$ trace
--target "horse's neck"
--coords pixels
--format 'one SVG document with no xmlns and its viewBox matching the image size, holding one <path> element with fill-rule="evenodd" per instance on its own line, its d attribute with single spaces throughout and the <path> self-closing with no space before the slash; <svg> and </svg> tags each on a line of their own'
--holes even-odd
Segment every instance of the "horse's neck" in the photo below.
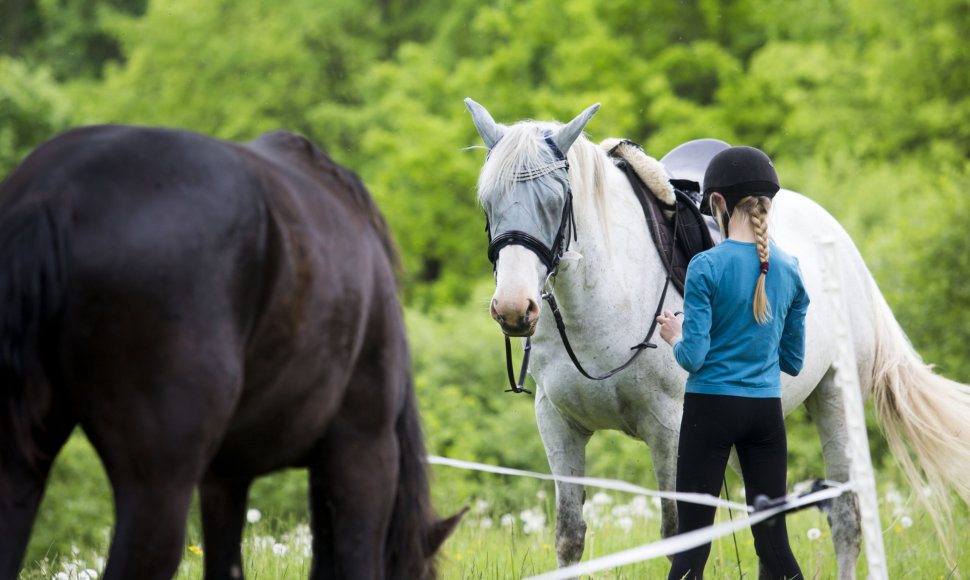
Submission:
<svg viewBox="0 0 970 580">
<path fill-rule="evenodd" d="M 604 175 L 605 197 L 602 203 L 597 203 L 594 190 L 573 189 L 577 238 L 570 247 L 582 257 L 567 263 L 557 283 L 557 293 L 562 303 L 581 306 L 584 311 L 591 313 L 599 312 L 604 316 L 616 316 L 619 312 L 627 313 L 626 304 L 632 308 L 641 302 L 656 303 L 660 296 L 664 279 L 663 268 L 647 228 L 643 212 L 625 175 L 606 159 Z"/>
</svg>

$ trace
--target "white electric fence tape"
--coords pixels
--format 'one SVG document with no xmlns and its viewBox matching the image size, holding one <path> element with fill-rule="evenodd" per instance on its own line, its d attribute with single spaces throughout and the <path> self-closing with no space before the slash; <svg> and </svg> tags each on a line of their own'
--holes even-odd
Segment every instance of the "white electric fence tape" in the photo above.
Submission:
<svg viewBox="0 0 970 580">
<path fill-rule="evenodd" d="M 781 513 L 787 511 L 823 500 L 836 497 L 845 491 L 853 488 L 851 482 L 835 487 L 829 488 L 803 496 L 792 497 L 783 505 L 752 513 L 747 518 L 743 517 L 727 522 L 681 534 L 603 557 L 562 568 L 526 579 L 527 580 L 562 580 L 576 578 L 583 574 L 588 574 L 659 557 L 671 555 L 700 546 L 749 526 L 753 526 Z"/>
<path fill-rule="evenodd" d="M 429 455 L 427 463 L 498 474 L 528 477 L 545 480 L 552 480 L 694 503 L 746 512 L 749 516 L 678 535 L 599 558 L 591 560 L 532 577 L 527 580 L 556 580 L 574 578 L 578 576 L 659 557 L 672 555 L 707 543 L 745 528 L 762 522 L 778 514 L 839 496 L 844 492 L 855 489 L 854 483 L 848 482 L 805 495 L 789 497 L 784 504 L 756 512 L 749 505 L 725 501 L 707 494 L 670 492 L 653 490 L 618 480 L 595 478 L 551 475 Z"/>
<path fill-rule="evenodd" d="M 725 501 L 708 494 L 672 492 L 653 490 L 618 480 L 598 478 L 567 476 L 560 476 L 527 471 L 435 456 L 428 456 L 428 462 L 432 464 L 444 465 L 464 469 L 507 475 L 522 476 L 546 480 L 552 480 L 631 493 L 728 509 L 745 512 L 749 512 L 754 509 L 745 504 L 735 502 Z"/>
</svg>

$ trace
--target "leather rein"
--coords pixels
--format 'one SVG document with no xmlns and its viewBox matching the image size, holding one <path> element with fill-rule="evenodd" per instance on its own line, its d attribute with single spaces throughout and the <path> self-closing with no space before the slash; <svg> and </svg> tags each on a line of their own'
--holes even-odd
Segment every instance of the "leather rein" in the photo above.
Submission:
<svg viewBox="0 0 970 580">
<path fill-rule="evenodd" d="M 564 206 L 561 229 L 556 238 L 559 242 L 553 252 L 551 263 L 548 259 L 550 252 L 545 248 L 537 248 L 531 243 L 522 244 L 537 253 L 550 267 L 550 273 L 544 286 L 549 286 L 549 290 L 542 293 L 542 298 L 548 302 L 564 347 L 574 366 L 585 378 L 596 381 L 605 380 L 626 369 L 648 348 L 657 348 L 657 344 L 650 342 L 657 327 L 657 317 L 661 316 L 672 275 L 672 268 L 668 267 L 664 286 L 647 334 L 641 342 L 631 347 L 633 353 L 625 363 L 603 374 L 595 375 L 587 371 L 578 359 L 568 339 L 566 328 L 559 306 L 554 294 L 554 289 L 548 280 L 555 280 L 558 273 L 558 265 L 568 243 L 568 235 L 563 232 L 567 224 L 572 228 L 572 238 L 576 239 L 575 223 L 572 217 L 571 190 L 567 195 L 567 201 Z M 505 392 L 533 394 L 524 387 L 527 374 L 531 350 L 531 336 L 527 338 L 523 348 L 523 358 L 517 381 L 514 372 L 510 337 L 505 334 L 505 345 L 508 379 L 510 387 Z M 673 264 L 673 256 L 676 246 L 679 215 L 675 203 L 674 212 L 673 242 L 670 248 L 670 254 L 667 264 Z M 489 257 L 494 265 L 497 260 L 498 249 L 493 250 L 494 243 L 490 239 Z M 523 232 L 514 232 L 514 235 L 520 234 L 531 242 L 532 237 Z"/>
</svg>

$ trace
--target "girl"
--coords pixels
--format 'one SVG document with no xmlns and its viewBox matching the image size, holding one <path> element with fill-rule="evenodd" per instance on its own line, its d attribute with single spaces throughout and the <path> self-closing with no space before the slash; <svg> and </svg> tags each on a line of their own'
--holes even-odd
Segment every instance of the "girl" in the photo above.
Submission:
<svg viewBox="0 0 970 580">
<path fill-rule="evenodd" d="M 658 319 L 661 337 L 673 346 L 676 360 L 688 373 L 679 443 L 677 490 L 718 496 L 731 446 L 736 447 L 749 504 L 760 493 L 774 499 L 786 495 L 787 445 L 782 411 L 780 371 L 794 376 L 801 370 L 805 343 L 805 316 L 809 301 L 803 285 L 797 260 L 777 247 L 767 236 L 769 208 L 780 183 L 768 155 L 752 147 L 730 147 L 712 158 L 704 176 L 704 194 L 726 237 L 723 243 L 692 258 L 686 277 L 683 328 L 677 318 L 667 310 Z M 789 546 L 784 516 L 752 527 L 756 551 L 770 579 L 802 579 L 801 572 Z M 668 580 L 700 580 L 711 548 L 709 544 L 675 555 Z M 713 524 L 716 508 L 678 502 L 679 534 Z"/>
</svg>

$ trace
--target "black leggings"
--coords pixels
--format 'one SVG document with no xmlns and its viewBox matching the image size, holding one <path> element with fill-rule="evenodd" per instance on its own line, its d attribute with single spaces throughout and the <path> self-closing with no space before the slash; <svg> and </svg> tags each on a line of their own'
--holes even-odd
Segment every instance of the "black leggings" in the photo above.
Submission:
<svg viewBox="0 0 970 580">
<path fill-rule="evenodd" d="M 676 485 L 679 492 L 696 492 L 719 496 L 726 466 L 732 445 L 736 447 L 741 467 L 748 505 L 760 494 L 775 498 L 786 495 L 787 443 L 780 398 L 765 399 L 686 393 L 680 435 Z M 789 546 L 785 519 L 783 515 L 752 527 L 756 551 L 772 580 L 804 578 Z M 675 555 L 668 580 L 701 580 L 711 547 L 710 543 Z M 679 534 L 713 525 L 716 508 L 677 501 Z"/>
</svg>

